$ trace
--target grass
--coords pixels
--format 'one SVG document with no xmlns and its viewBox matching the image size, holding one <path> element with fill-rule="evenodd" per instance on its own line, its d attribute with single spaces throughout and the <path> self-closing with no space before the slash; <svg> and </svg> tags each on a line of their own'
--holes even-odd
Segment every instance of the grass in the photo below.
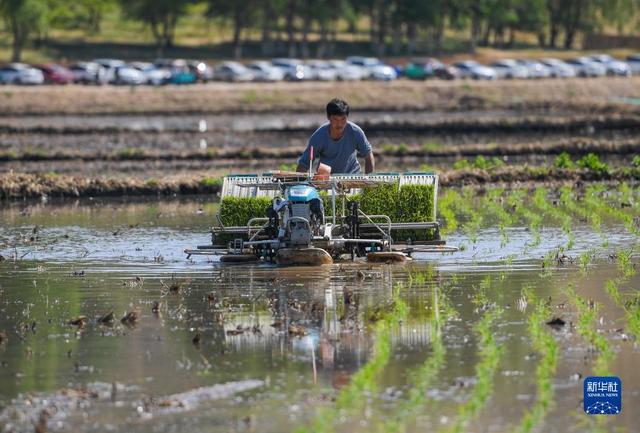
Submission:
<svg viewBox="0 0 640 433">
<path fill-rule="evenodd" d="M 569 250 L 573 247 L 575 240 L 571 227 L 572 227 L 572 217 L 557 207 L 548 202 L 548 191 L 544 188 L 537 188 L 534 193 L 533 198 L 533 206 L 541 213 L 561 223 L 563 232 L 564 232 L 568 239 L 565 249 Z"/>
<path fill-rule="evenodd" d="M 501 188 L 496 188 L 488 191 L 484 199 L 481 204 L 481 208 L 485 210 L 486 214 L 492 214 L 497 219 L 500 233 L 501 235 L 501 247 L 505 247 L 509 240 L 506 228 L 511 226 L 513 224 L 514 220 L 511 213 L 504 209 L 503 204 L 504 200 L 503 198 L 504 190 Z"/>
<path fill-rule="evenodd" d="M 553 382 L 557 368 L 559 353 L 559 346 L 545 324 L 552 312 L 543 300 L 536 298 L 530 290 L 526 290 L 524 294 L 529 305 L 535 305 L 534 310 L 528 319 L 528 331 L 534 349 L 539 353 L 541 357 L 537 364 L 535 373 L 536 381 L 536 400 L 533 405 L 525 414 L 516 430 L 521 433 L 529 433 L 541 422 L 549 411 L 553 402 L 554 391 Z"/>
</svg>

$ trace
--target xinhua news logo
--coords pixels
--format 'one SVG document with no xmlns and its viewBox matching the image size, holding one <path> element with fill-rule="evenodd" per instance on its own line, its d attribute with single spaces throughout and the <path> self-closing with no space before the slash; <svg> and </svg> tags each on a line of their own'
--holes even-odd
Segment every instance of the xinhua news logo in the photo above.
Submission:
<svg viewBox="0 0 640 433">
<path fill-rule="evenodd" d="M 590 415 L 612 415 L 619 414 L 622 409 L 622 385 L 619 377 L 611 376 L 605 377 L 587 377 L 584 381 L 584 412 Z"/>
</svg>

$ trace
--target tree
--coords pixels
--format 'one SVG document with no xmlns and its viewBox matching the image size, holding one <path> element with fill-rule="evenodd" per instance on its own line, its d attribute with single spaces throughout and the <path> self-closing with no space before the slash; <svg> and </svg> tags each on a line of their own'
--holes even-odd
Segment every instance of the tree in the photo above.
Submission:
<svg viewBox="0 0 640 433">
<path fill-rule="evenodd" d="M 233 47 L 234 57 L 238 59 L 242 56 L 242 50 L 241 39 L 242 31 L 256 22 L 259 0 L 245 0 L 239 1 L 217 0 L 208 0 L 209 5 L 206 14 L 209 17 L 219 16 L 233 22 Z"/>
<path fill-rule="evenodd" d="M 187 6 L 192 0 L 119 0 L 125 15 L 149 25 L 150 27 L 158 48 L 158 54 L 162 55 L 164 49 L 173 46 L 176 25 L 179 18 L 184 15 Z"/>
<path fill-rule="evenodd" d="M 5 20 L 8 29 L 12 37 L 12 54 L 11 58 L 13 62 L 20 62 L 22 51 L 30 35 L 39 31 L 45 27 L 45 23 L 47 10 L 47 6 L 45 2 L 41 0 L 0 0 L 0 13 Z"/>
</svg>

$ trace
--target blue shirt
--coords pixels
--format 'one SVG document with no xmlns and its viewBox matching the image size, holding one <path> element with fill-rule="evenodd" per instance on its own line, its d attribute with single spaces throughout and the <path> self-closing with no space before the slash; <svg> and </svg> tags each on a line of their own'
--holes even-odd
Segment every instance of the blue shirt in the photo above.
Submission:
<svg viewBox="0 0 640 433">
<path fill-rule="evenodd" d="M 306 149 L 298 161 L 299 165 L 308 169 L 310 147 L 314 148 L 313 156 L 315 161 L 319 158 L 321 163 L 328 165 L 332 168 L 331 174 L 348 173 L 359 173 L 361 168 L 356 156 L 364 157 L 371 153 L 372 149 L 370 144 L 361 128 L 348 120 L 342 136 L 339 140 L 333 140 L 330 135 L 330 125 L 327 123 L 321 126 L 314 132 L 310 138 Z"/>
</svg>

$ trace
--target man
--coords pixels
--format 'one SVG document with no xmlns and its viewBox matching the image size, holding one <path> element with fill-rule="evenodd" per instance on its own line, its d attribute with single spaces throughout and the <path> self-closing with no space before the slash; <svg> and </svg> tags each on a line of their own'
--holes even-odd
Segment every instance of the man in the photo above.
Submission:
<svg viewBox="0 0 640 433">
<path fill-rule="evenodd" d="M 348 121 L 349 107 L 345 101 L 335 98 L 327 104 L 326 111 L 329 122 L 319 127 L 312 135 L 304 152 L 298 161 L 297 172 L 307 172 L 309 168 L 310 149 L 313 148 L 313 158 L 321 163 L 331 167 L 331 174 L 350 173 L 359 173 L 361 169 L 357 157 L 363 157 L 365 161 L 365 173 L 373 173 L 375 166 L 374 157 L 371 146 L 361 128 L 352 122 Z"/>
</svg>

